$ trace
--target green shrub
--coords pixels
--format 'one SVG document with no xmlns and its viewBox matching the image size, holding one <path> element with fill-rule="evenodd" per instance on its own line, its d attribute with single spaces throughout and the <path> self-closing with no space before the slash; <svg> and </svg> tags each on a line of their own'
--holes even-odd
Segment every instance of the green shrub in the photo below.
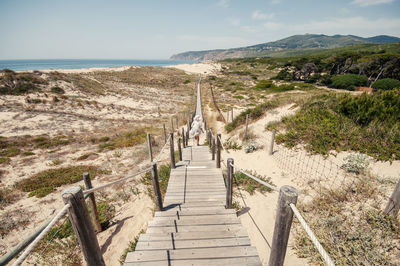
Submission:
<svg viewBox="0 0 400 266">
<path fill-rule="evenodd" d="M 348 94 L 330 94 L 314 97 L 307 101 L 295 115 L 283 118 L 282 123 L 286 132 L 276 136 L 277 143 L 283 143 L 289 147 L 293 147 L 299 144 L 304 144 L 306 149 L 312 152 L 318 153 L 326 155 L 332 150 L 340 151 L 345 150 L 352 150 L 369 155 L 379 160 L 396 160 L 400 159 L 400 90 L 391 90 L 376 94 L 369 95 L 365 93 L 360 96 L 352 96 Z"/>
<path fill-rule="evenodd" d="M 383 79 L 381 79 L 373 83 L 371 87 L 375 89 L 373 90 L 390 90 L 396 88 L 400 88 L 400 81 L 395 79 L 387 78 Z"/>
<path fill-rule="evenodd" d="M 21 190 L 25 192 L 30 192 L 29 196 L 43 197 L 51 193 L 56 188 L 66 184 L 72 184 L 82 180 L 82 174 L 87 171 L 92 179 L 97 175 L 107 173 L 109 171 L 101 170 L 96 166 L 86 166 L 82 165 L 80 166 L 70 166 L 61 168 L 49 169 L 38 173 L 29 178 L 20 181 L 16 183 L 16 187 Z"/>
<path fill-rule="evenodd" d="M 368 82 L 368 78 L 365 76 L 353 74 L 345 74 L 343 75 L 338 75 L 333 77 L 332 80 L 332 87 L 340 89 L 354 91 L 356 86 L 367 86 Z"/>
<path fill-rule="evenodd" d="M 10 158 L 6 157 L 0 157 L 0 164 L 5 164 L 10 162 L 11 161 Z"/>
<path fill-rule="evenodd" d="M 272 81 L 266 80 L 260 80 L 253 88 L 253 89 L 258 90 L 267 90 L 269 88 L 273 87 L 274 85 Z"/>
<path fill-rule="evenodd" d="M 190 79 L 189 81 L 188 79 L 183 82 L 185 84 L 186 84 L 190 83 Z"/>
<path fill-rule="evenodd" d="M 274 77 L 272 78 L 274 79 L 288 81 L 294 80 L 293 79 L 293 77 L 291 73 L 289 73 L 287 69 L 283 69 Z"/>
<path fill-rule="evenodd" d="M 246 175 L 240 172 L 235 172 L 234 175 L 234 180 L 233 180 L 236 187 L 241 187 L 250 194 L 253 195 L 256 190 L 264 194 L 267 192 L 271 192 L 272 191 L 270 188 L 263 185 L 252 179 Z M 275 186 L 270 177 L 262 176 L 260 175 L 255 172 L 249 171 L 245 171 L 271 185 Z"/>
<path fill-rule="evenodd" d="M 56 86 L 51 88 L 51 92 L 59 94 L 63 94 L 65 93 L 64 89 L 63 89 L 60 87 Z"/>
<path fill-rule="evenodd" d="M 246 115 L 250 115 L 249 116 L 250 119 L 255 120 L 259 118 L 264 114 L 267 109 L 272 109 L 278 106 L 278 103 L 275 101 L 271 101 L 264 103 L 260 104 L 253 108 L 249 109 L 247 109 L 234 118 L 233 122 L 229 123 L 225 126 L 225 130 L 229 133 L 230 132 L 239 126 L 245 123 L 246 119 Z"/>
<path fill-rule="evenodd" d="M 168 183 L 170 176 L 171 166 L 172 165 L 168 164 L 166 165 L 162 165 L 158 167 L 158 174 L 160 189 L 163 196 L 165 195 L 167 189 Z M 141 180 L 141 182 L 145 184 L 148 188 L 150 196 L 154 197 L 152 181 L 151 172 L 147 172 Z"/>
</svg>

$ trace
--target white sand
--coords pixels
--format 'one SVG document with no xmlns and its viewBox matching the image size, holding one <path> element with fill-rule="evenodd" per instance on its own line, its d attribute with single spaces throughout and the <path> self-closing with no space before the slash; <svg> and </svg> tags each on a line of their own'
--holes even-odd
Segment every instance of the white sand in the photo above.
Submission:
<svg viewBox="0 0 400 266">
<path fill-rule="evenodd" d="M 183 70 L 188 73 L 201 74 L 207 74 L 205 75 L 217 73 L 221 70 L 222 66 L 220 64 L 216 63 L 196 63 L 194 64 L 184 64 L 169 66 L 170 67 L 179 69 Z"/>
</svg>

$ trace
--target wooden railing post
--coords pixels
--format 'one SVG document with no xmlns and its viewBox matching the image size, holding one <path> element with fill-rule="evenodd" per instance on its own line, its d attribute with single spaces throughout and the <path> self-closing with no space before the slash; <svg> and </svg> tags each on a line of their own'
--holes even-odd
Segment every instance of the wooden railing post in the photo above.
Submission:
<svg viewBox="0 0 400 266">
<path fill-rule="evenodd" d="M 215 160 L 215 144 L 216 146 L 215 141 L 215 137 L 213 137 L 212 140 L 212 160 Z"/>
<path fill-rule="evenodd" d="M 188 146 L 189 138 L 189 128 L 186 132 L 186 148 Z"/>
<path fill-rule="evenodd" d="M 228 158 L 227 161 L 227 184 L 226 203 L 226 208 L 228 209 L 232 208 L 232 202 L 233 184 L 233 179 L 234 169 L 232 165 L 234 164 L 234 160 L 232 158 Z"/>
<path fill-rule="evenodd" d="M 173 117 L 170 118 L 171 126 L 171 132 L 174 132 L 174 126 L 173 121 Z"/>
<path fill-rule="evenodd" d="M 269 154 L 270 155 L 274 154 L 273 153 L 274 145 L 274 141 L 276 132 L 274 129 L 272 132 L 270 145 Z"/>
<path fill-rule="evenodd" d="M 178 148 L 179 160 L 182 161 L 183 160 L 182 153 L 181 143 L 181 139 L 179 136 L 178 141 Z"/>
<path fill-rule="evenodd" d="M 207 138 L 209 147 L 211 148 L 211 132 L 209 129 L 207 132 Z"/>
<path fill-rule="evenodd" d="M 62 196 L 63 200 L 65 204 L 70 204 L 68 211 L 69 218 L 71 222 L 74 231 L 77 238 L 87 265 L 92 266 L 105 265 L 95 232 L 91 222 L 89 212 L 87 208 L 82 190 L 80 187 L 74 186 L 76 187 L 71 187 L 63 191 Z"/>
<path fill-rule="evenodd" d="M 272 242 L 271 252 L 269 260 L 269 266 L 279 266 L 283 265 L 287 248 L 289 235 L 292 223 L 293 216 L 293 212 L 289 204 L 291 203 L 296 204 L 298 195 L 297 191 L 294 187 L 288 186 L 282 186 L 280 189 L 278 204 L 275 222 L 274 231 Z"/>
<path fill-rule="evenodd" d="M 171 162 L 171 166 L 174 170 L 176 167 L 175 161 L 174 146 L 174 133 L 170 133 L 170 152 Z"/>
<path fill-rule="evenodd" d="M 97 207 L 94 194 L 93 192 L 89 194 L 89 204 L 92 211 L 92 214 L 93 222 L 95 226 L 97 232 L 101 232 L 102 230 L 101 223 L 100 225 Z M 83 178 L 85 186 L 86 189 L 90 189 L 93 188 L 92 185 L 89 173 L 85 172 L 84 174 L 83 172 Z"/>
<path fill-rule="evenodd" d="M 183 148 L 186 148 L 186 138 L 184 128 L 183 126 L 181 131 L 182 131 L 181 135 L 182 133 L 182 138 Z"/>
<path fill-rule="evenodd" d="M 165 124 L 163 124 L 163 128 L 164 136 L 165 143 L 167 143 L 167 134 Z"/>
<path fill-rule="evenodd" d="M 148 149 L 150 162 L 154 161 L 153 160 L 152 147 L 151 141 L 151 137 L 149 133 L 147 133 L 147 139 Z"/>
<path fill-rule="evenodd" d="M 384 211 L 385 216 L 387 214 L 393 215 L 395 217 L 396 217 L 398 212 L 399 212 L 400 206 L 400 178 L 394 190 Z"/>
<path fill-rule="evenodd" d="M 217 134 L 217 142 L 216 149 L 217 147 L 216 156 L 216 166 L 217 168 L 221 168 L 221 144 L 220 140 L 221 134 Z"/>
<path fill-rule="evenodd" d="M 163 210 L 162 195 L 160 189 L 159 181 L 158 176 L 157 164 L 156 162 L 152 162 L 152 171 L 151 169 L 152 182 L 154 191 L 154 195 L 156 204 L 158 211 L 162 211 Z"/>
</svg>

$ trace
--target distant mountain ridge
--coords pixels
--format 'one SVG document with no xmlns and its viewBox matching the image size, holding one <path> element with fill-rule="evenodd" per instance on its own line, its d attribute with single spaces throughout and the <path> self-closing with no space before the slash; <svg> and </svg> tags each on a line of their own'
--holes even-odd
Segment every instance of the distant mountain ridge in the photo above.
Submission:
<svg viewBox="0 0 400 266">
<path fill-rule="evenodd" d="M 196 60 L 200 61 L 207 60 L 214 60 L 230 58 L 256 57 L 261 56 L 270 56 L 277 52 L 293 50 L 300 50 L 323 49 L 335 48 L 357 44 L 380 44 L 400 42 L 400 38 L 391 36 L 382 35 L 366 38 L 353 35 L 335 35 L 331 36 L 320 34 L 307 34 L 303 35 L 294 35 L 277 41 L 259 44 L 245 47 L 199 51 L 190 51 L 173 55 L 169 59 L 178 60 Z"/>
</svg>

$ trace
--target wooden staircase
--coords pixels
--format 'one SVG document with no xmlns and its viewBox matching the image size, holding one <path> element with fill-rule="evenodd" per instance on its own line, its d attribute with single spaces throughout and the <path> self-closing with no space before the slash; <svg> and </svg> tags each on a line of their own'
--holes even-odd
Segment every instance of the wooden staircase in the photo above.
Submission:
<svg viewBox="0 0 400 266">
<path fill-rule="evenodd" d="M 141 235 L 134 252 L 128 253 L 125 263 L 126 266 L 139 265 L 227 265 L 261 265 L 257 250 L 251 246 L 250 240 L 246 231 L 242 226 L 234 210 L 225 208 L 226 190 L 222 170 L 216 167 L 212 160 L 207 146 L 189 146 L 183 150 L 183 161 L 179 162 L 176 168 L 172 170 L 166 194 L 164 200 L 164 211 L 155 213 L 154 219 L 150 222 L 146 233 Z"/>
</svg>

